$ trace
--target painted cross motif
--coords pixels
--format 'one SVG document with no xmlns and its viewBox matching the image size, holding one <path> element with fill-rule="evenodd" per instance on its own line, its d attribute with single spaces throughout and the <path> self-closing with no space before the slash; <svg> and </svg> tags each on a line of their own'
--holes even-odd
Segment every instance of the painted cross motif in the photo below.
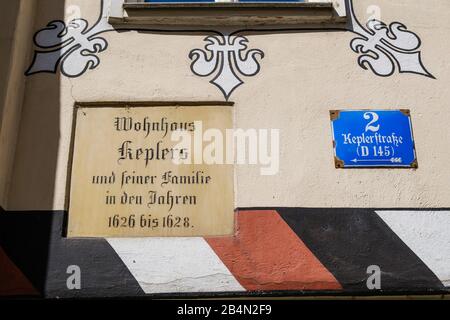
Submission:
<svg viewBox="0 0 450 320">
<path fill-rule="evenodd" d="M 99 19 L 90 28 L 88 22 L 83 19 L 75 19 L 66 24 L 62 21 L 53 21 L 35 34 L 34 41 L 37 48 L 31 65 L 25 74 L 30 75 L 43 72 L 55 73 L 59 70 L 65 76 L 74 78 L 83 75 L 86 71 L 95 69 L 101 63 L 98 54 L 106 50 L 108 46 L 107 40 L 98 35 L 106 32 L 139 30 L 151 32 L 160 32 L 165 30 L 150 29 L 135 27 L 127 27 L 123 29 L 116 29 L 108 23 L 108 11 L 105 0 L 100 0 L 101 5 Z M 370 20 L 365 27 L 359 22 L 355 14 L 352 0 L 346 0 L 351 24 L 347 30 L 359 35 L 351 41 L 351 49 L 360 55 L 358 61 L 359 66 L 366 70 L 370 70 L 379 76 L 387 77 L 393 75 L 397 71 L 401 73 L 412 73 L 433 78 L 435 77 L 427 71 L 422 62 L 420 47 L 422 42 L 416 34 L 408 30 L 404 24 L 395 21 L 389 25 L 377 20 Z M 242 30 L 229 34 L 223 34 L 219 32 L 204 39 L 207 43 L 203 49 L 194 49 L 188 54 L 191 61 L 191 70 L 196 76 L 207 77 L 216 74 L 210 82 L 220 89 L 227 101 L 235 89 L 244 83 L 243 78 L 254 76 L 260 72 L 260 60 L 264 58 L 264 52 L 259 49 L 248 49 L 248 39 L 241 35 L 236 35 L 246 30 Z M 191 32 L 187 29 L 177 32 Z"/>
<path fill-rule="evenodd" d="M 359 66 L 365 70 L 369 69 L 378 76 L 387 77 L 393 75 L 397 69 L 399 73 L 413 73 L 432 78 L 435 78 L 426 69 L 422 62 L 420 49 L 421 43 L 420 38 L 414 33 L 408 30 L 404 24 L 395 21 L 388 26 L 383 22 L 378 20 L 372 20 L 368 21 L 365 29 L 360 23 L 356 17 L 353 6 L 353 0 L 348 0 L 347 3 L 352 25 L 351 31 L 360 36 L 352 40 L 350 45 L 353 51 L 360 54 L 358 61 Z"/>
<path fill-rule="evenodd" d="M 100 60 L 97 54 L 107 49 L 108 44 L 106 40 L 98 35 L 104 32 L 112 31 L 113 27 L 107 22 L 107 11 L 103 0 L 101 0 L 101 6 L 100 15 L 96 23 L 90 29 L 88 21 L 81 19 L 74 19 L 67 24 L 58 20 L 50 22 L 47 27 L 37 32 L 34 38 L 35 45 L 41 49 L 35 51 L 33 62 L 25 74 L 30 75 L 43 72 L 52 73 L 56 73 L 59 66 L 63 75 L 73 78 L 80 76 L 90 69 L 94 69 L 100 64 Z"/>
<path fill-rule="evenodd" d="M 223 35 L 221 36 L 209 36 L 204 40 L 209 43 L 205 45 L 205 50 L 199 49 L 195 49 L 190 52 L 189 57 L 193 61 L 191 65 L 191 69 L 194 74 L 204 77 L 209 76 L 216 72 L 216 76 L 210 82 L 215 85 L 220 89 L 227 101 L 235 89 L 244 83 L 238 75 L 249 76 L 257 75 L 260 69 L 260 65 L 257 57 L 264 58 L 264 54 L 262 50 L 256 49 L 247 50 L 248 39 L 239 35 Z"/>
</svg>

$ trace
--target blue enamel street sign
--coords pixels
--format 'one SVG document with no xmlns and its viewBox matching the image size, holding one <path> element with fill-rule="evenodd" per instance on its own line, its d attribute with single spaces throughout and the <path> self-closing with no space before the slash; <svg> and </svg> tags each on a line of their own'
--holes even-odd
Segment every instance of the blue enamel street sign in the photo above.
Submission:
<svg viewBox="0 0 450 320">
<path fill-rule="evenodd" d="M 335 110 L 330 112 L 334 144 L 335 160 L 336 168 L 369 167 L 404 167 L 417 168 L 417 163 L 411 122 L 409 110 Z"/>
</svg>

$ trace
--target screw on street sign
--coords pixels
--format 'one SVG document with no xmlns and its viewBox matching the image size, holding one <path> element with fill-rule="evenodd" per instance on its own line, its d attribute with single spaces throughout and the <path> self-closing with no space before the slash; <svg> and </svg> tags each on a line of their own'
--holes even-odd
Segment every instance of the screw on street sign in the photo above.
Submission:
<svg viewBox="0 0 450 320">
<path fill-rule="evenodd" d="M 330 112 L 336 168 L 392 167 L 407 168 L 418 168 L 410 114 L 409 110 L 334 110 Z"/>
</svg>

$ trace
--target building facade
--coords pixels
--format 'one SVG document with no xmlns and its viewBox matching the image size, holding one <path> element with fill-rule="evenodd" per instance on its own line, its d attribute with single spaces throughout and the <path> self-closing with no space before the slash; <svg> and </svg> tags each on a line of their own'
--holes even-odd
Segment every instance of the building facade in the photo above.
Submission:
<svg viewBox="0 0 450 320">
<path fill-rule="evenodd" d="M 121 0 L 18 0 L 1 3 L 1 24 L 0 139 L 0 295 L 35 295 L 47 297 L 91 297 L 163 295 L 334 294 L 381 294 L 446 293 L 450 285 L 450 169 L 446 161 L 450 156 L 447 104 L 449 100 L 450 66 L 447 36 L 450 2 L 443 0 L 348 0 L 296 2 L 225 2 L 177 3 L 129 2 Z M 228 164 L 224 173 L 219 165 L 212 166 L 213 177 L 222 177 L 211 193 L 205 193 L 209 204 L 189 212 L 207 222 L 191 232 L 139 232 L 96 230 L 97 218 L 104 209 L 89 202 L 96 189 L 86 189 L 78 179 L 83 173 L 83 161 L 94 162 L 102 177 L 111 174 L 107 163 L 90 158 L 95 149 L 101 154 L 110 145 L 117 152 L 116 138 L 105 131 L 108 111 L 136 114 L 151 112 L 169 112 L 174 119 L 201 119 L 223 129 L 255 130 L 258 139 L 272 137 L 265 163 L 261 151 L 255 161 Z M 416 162 L 410 168 L 339 168 L 335 158 L 330 110 L 407 110 L 412 124 Z M 84 112 L 93 117 L 90 123 L 80 120 Z"/>
</svg>

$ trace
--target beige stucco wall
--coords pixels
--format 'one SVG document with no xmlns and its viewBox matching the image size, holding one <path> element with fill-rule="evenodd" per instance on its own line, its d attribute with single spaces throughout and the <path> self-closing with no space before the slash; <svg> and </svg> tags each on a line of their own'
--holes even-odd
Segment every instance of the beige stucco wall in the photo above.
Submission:
<svg viewBox="0 0 450 320">
<path fill-rule="evenodd" d="M 13 2 L 2 2 L 0 5 L 1 14 L 2 12 L 0 23 L 0 39 L 1 43 L 0 50 L 0 70 L 1 74 L 8 74 L 9 70 L 11 56 L 11 52 L 14 33 L 16 22 L 17 14 L 19 7 L 20 1 L 15 1 Z M 2 79 L 0 93 L 0 101 L 3 101 L 6 91 L 7 82 L 4 76 Z M 0 114 L 1 116 L 4 106 L 3 102 L 0 106 Z"/>
<path fill-rule="evenodd" d="M 423 62 L 438 80 L 411 74 L 398 74 L 385 78 L 375 76 L 372 72 L 361 69 L 357 64 L 357 56 L 348 45 L 355 35 L 344 31 L 260 32 L 243 33 L 249 40 L 249 47 L 263 50 L 265 54 L 258 76 L 243 79 L 245 83 L 234 92 L 230 100 L 235 102 L 236 128 L 271 128 L 280 129 L 281 138 L 280 173 L 274 176 L 261 176 L 257 166 L 237 166 L 236 171 L 236 207 L 276 206 L 321 207 L 450 207 L 450 167 L 446 164 L 450 154 L 449 129 L 450 115 L 448 111 L 450 71 L 448 34 L 450 13 L 450 2 L 443 0 L 414 1 L 410 0 L 359 0 L 355 2 L 356 14 L 361 20 L 365 20 L 367 7 L 375 4 L 381 8 L 381 20 L 385 22 L 400 21 L 421 37 Z M 191 73 L 188 53 L 195 48 L 203 48 L 205 34 L 169 34 L 131 31 L 127 32 L 110 32 L 102 35 L 109 43 L 108 49 L 98 55 L 101 61 L 97 69 L 88 71 L 81 77 L 72 79 L 56 74 L 38 74 L 28 77 L 22 119 L 8 206 L 10 210 L 66 209 L 66 186 L 74 102 L 101 101 L 223 101 L 223 96 L 217 88 L 209 83 L 210 78 L 201 78 Z M 368 170 L 338 170 L 334 168 L 329 109 L 357 109 L 361 108 L 411 109 L 419 164 L 419 170 L 372 169 Z M 35 30 L 43 28 L 49 21 L 63 18 L 65 9 L 59 0 L 40 0 L 37 12 Z M 83 17 L 92 23 L 97 18 L 100 1 L 84 0 L 70 0 L 65 5 L 79 5 Z M 210 27 L 220 31 L 220 27 Z"/>
<path fill-rule="evenodd" d="M 9 187 L 14 160 L 16 141 L 19 130 L 21 113 L 25 86 L 24 70 L 29 62 L 31 44 L 30 42 L 35 14 L 35 7 L 36 1 L 32 0 L 17 0 L 13 1 L 1 1 L 0 6 L 1 17 L 0 22 L 0 136 L 0 206 L 6 207 Z"/>
</svg>

